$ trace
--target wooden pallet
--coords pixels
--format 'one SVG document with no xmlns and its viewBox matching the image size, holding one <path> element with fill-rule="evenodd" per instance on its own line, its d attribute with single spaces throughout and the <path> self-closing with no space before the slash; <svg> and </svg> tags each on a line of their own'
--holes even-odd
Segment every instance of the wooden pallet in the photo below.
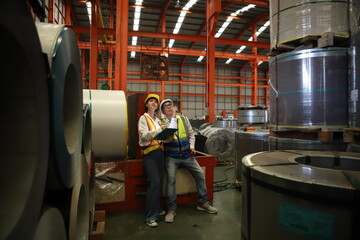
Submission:
<svg viewBox="0 0 360 240">
<path fill-rule="evenodd" d="M 317 48 L 336 47 L 349 47 L 350 43 L 349 34 L 339 34 L 331 32 L 327 32 L 320 35 L 310 35 L 282 43 L 278 43 L 275 47 L 272 48 L 268 54 L 268 56 L 272 57 L 282 53 L 301 50 Z"/>
<path fill-rule="evenodd" d="M 94 222 L 93 229 L 91 229 L 89 237 L 89 240 L 102 240 L 104 239 L 105 223 L 105 211 L 103 210 L 98 210 L 100 211 L 95 211 L 94 218 Z"/>
<path fill-rule="evenodd" d="M 325 127 L 321 128 L 304 128 L 284 129 L 280 129 L 276 130 L 272 129 L 270 131 L 270 136 L 285 138 L 290 138 L 306 140 L 315 140 L 323 142 L 331 142 L 335 140 L 333 139 L 338 139 L 343 137 L 343 133 L 344 129 L 340 128 L 328 128 Z"/>
<path fill-rule="evenodd" d="M 360 144 L 360 130 L 358 129 L 345 129 L 343 134 L 344 142 L 351 143 L 353 143 Z"/>
</svg>

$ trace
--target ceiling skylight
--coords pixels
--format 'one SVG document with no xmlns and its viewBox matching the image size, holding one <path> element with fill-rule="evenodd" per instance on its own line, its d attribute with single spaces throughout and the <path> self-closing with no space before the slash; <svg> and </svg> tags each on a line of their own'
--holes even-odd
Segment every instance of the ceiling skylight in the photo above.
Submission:
<svg viewBox="0 0 360 240">
<path fill-rule="evenodd" d="M 136 0 L 135 5 L 136 5 L 134 13 L 133 31 L 137 31 L 139 30 L 140 20 L 141 12 L 141 8 L 143 0 Z M 133 36 L 132 39 L 132 45 L 137 45 L 138 36 Z M 131 58 L 135 58 L 136 54 L 136 52 L 132 51 L 130 56 Z"/>
</svg>

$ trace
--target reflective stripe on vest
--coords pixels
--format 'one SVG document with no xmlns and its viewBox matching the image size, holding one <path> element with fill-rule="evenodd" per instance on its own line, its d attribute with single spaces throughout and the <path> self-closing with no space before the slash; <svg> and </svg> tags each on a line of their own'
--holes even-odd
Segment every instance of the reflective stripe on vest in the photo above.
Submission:
<svg viewBox="0 0 360 240">
<path fill-rule="evenodd" d="M 163 150 L 163 145 L 157 140 L 152 140 L 150 144 L 146 147 L 142 149 L 142 153 L 145 155 L 150 153 L 151 152 L 159 149 Z M 148 125 L 149 131 L 155 131 L 156 129 L 154 124 L 152 120 L 147 116 L 145 116 L 146 120 Z"/>
<path fill-rule="evenodd" d="M 174 134 L 173 140 L 169 143 L 165 144 L 165 154 L 171 157 L 176 157 L 180 156 L 180 154 L 184 157 L 189 157 L 190 155 L 190 143 L 189 138 L 187 134 L 185 124 L 181 117 L 177 115 L 178 129 L 178 130 L 176 134 Z"/>
</svg>

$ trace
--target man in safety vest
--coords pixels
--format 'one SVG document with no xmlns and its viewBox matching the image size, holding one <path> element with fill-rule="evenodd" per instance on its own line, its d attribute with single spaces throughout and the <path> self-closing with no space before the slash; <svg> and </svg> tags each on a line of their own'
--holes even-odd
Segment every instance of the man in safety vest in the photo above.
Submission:
<svg viewBox="0 0 360 240">
<path fill-rule="evenodd" d="M 162 120 L 162 124 L 169 126 L 172 122 L 177 121 L 177 126 L 178 130 L 165 141 L 165 168 L 168 176 L 167 189 L 167 213 L 165 217 L 165 222 L 172 223 L 176 214 L 176 197 L 177 199 L 176 190 L 176 172 L 180 165 L 184 166 L 189 171 L 196 181 L 196 187 L 199 195 L 197 210 L 206 211 L 213 214 L 217 213 L 217 209 L 210 205 L 207 199 L 207 191 L 205 181 L 205 176 L 203 171 L 196 160 L 193 158 L 195 142 L 195 135 L 188 118 L 182 115 L 176 115 L 174 109 L 173 102 L 169 99 L 164 99 L 160 105 L 160 109 L 165 116 Z"/>
</svg>

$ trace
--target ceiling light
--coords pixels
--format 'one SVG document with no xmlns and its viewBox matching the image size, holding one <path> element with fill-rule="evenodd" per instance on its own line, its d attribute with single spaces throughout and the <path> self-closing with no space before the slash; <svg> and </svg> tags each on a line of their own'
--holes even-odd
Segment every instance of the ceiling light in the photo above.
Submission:
<svg viewBox="0 0 360 240">
<path fill-rule="evenodd" d="M 177 0 L 175 7 L 176 8 L 180 8 L 180 0 Z"/>
</svg>

